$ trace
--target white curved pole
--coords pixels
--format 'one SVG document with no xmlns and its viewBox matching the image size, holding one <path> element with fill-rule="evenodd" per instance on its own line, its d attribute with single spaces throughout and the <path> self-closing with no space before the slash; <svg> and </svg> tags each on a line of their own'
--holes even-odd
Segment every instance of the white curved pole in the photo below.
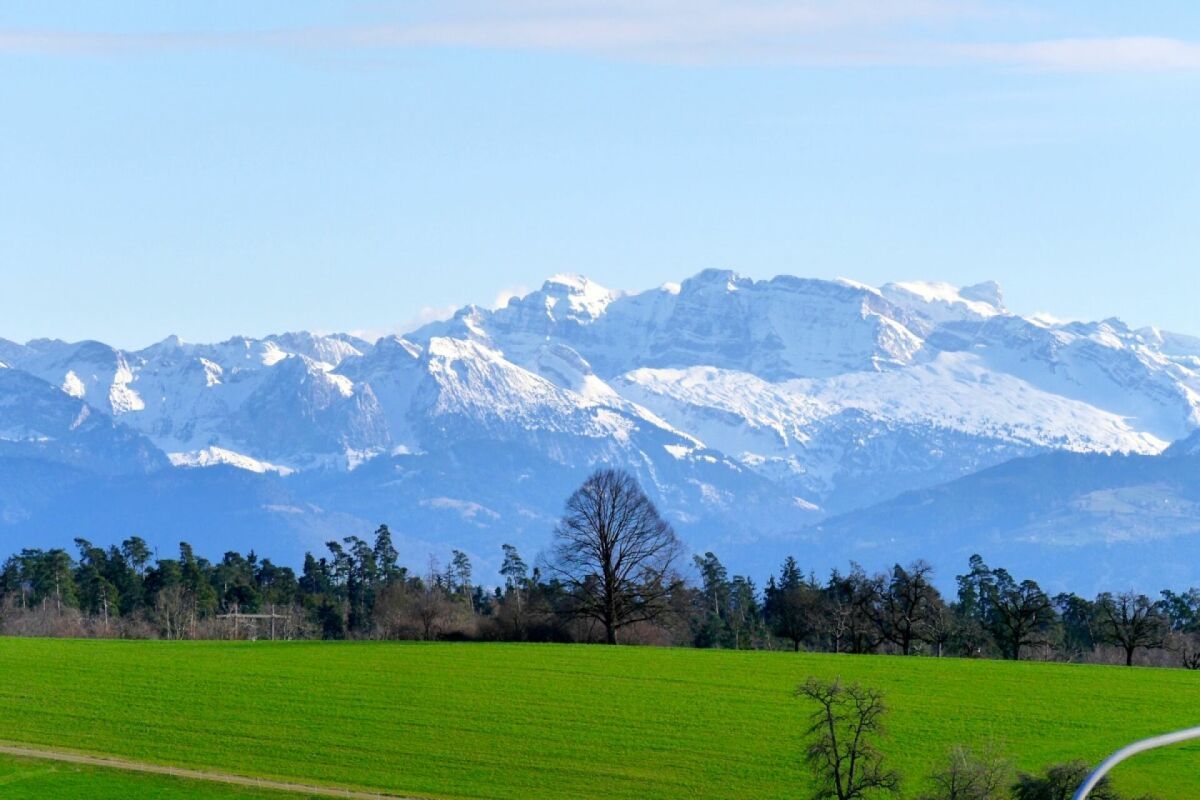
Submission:
<svg viewBox="0 0 1200 800">
<path fill-rule="evenodd" d="M 1092 772 L 1074 795 L 1072 800 L 1085 800 L 1096 785 L 1113 767 L 1134 755 L 1148 750 L 1175 744 L 1186 741 L 1200 738 L 1200 726 L 1146 739 L 1135 742 L 1115 752 L 1104 761 Z"/>
</svg>

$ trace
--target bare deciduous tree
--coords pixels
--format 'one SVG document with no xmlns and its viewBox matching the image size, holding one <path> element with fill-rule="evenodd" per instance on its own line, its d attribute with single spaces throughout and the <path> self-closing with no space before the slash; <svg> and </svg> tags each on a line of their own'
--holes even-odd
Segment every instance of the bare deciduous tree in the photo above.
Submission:
<svg viewBox="0 0 1200 800">
<path fill-rule="evenodd" d="M 1171 633 L 1167 642 L 1166 646 L 1179 654 L 1181 667 L 1192 670 L 1200 670 L 1200 636 L 1193 633 Z"/>
<path fill-rule="evenodd" d="M 1010 768 L 1007 762 L 988 749 L 978 755 L 966 748 L 960 746 L 954 748 L 945 767 L 931 775 L 930 780 L 934 790 L 922 796 L 922 800 L 1005 800 L 1009 797 L 1008 787 Z"/>
<path fill-rule="evenodd" d="M 887 711 L 881 695 L 877 690 L 863 688 L 857 684 L 844 687 L 838 679 L 829 684 L 812 676 L 795 691 L 797 696 L 813 701 L 818 706 L 811 716 L 807 733 L 811 741 L 806 751 L 806 760 L 819 780 L 813 800 L 857 800 L 885 793 L 898 794 L 900 778 L 896 772 L 885 769 L 882 755 L 875 746 L 874 739 L 883 733 L 882 718 Z"/>
<path fill-rule="evenodd" d="M 882 637 L 899 648 L 903 655 L 909 655 L 915 643 L 923 641 L 930 621 L 941 601 L 940 595 L 930 581 L 933 570 L 929 564 L 923 561 L 916 561 L 906 570 L 897 563 L 894 567 L 890 579 L 877 581 L 877 601 L 874 615 Z"/>
<path fill-rule="evenodd" d="M 1168 620 L 1158 607 L 1145 596 L 1125 592 L 1114 596 L 1105 592 L 1097 600 L 1096 607 L 1102 641 L 1121 647 L 1125 653 L 1127 666 L 1132 666 L 1135 652 L 1140 648 L 1148 649 L 1162 647 L 1169 629 Z"/>
<path fill-rule="evenodd" d="M 923 637 L 932 647 L 934 655 L 939 658 L 943 656 L 947 644 L 951 642 L 959 628 L 959 622 L 953 609 L 944 602 L 939 602 L 931 610 L 924 623 L 924 630 Z"/>
<path fill-rule="evenodd" d="M 176 585 L 171 585 L 158 592 L 155 602 L 155 615 L 162 630 L 163 637 L 167 639 L 184 639 L 185 627 L 185 621 L 187 617 L 187 604 L 183 587 Z"/>
<path fill-rule="evenodd" d="M 429 641 L 438 638 L 453 616 L 454 605 L 441 578 L 437 558 L 431 554 L 429 558 L 428 573 L 424 580 L 412 591 L 407 593 L 406 600 L 408 614 L 422 640 Z"/>
<path fill-rule="evenodd" d="M 377 597 L 374 608 L 375 620 L 379 635 L 386 639 L 394 639 L 401 638 L 410 633 L 409 619 L 410 609 L 409 586 L 404 581 L 396 581 L 382 588 Z"/>
<path fill-rule="evenodd" d="M 1035 581 L 1027 580 L 1017 583 L 1004 569 L 997 569 L 992 572 L 994 580 L 987 597 L 990 609 L 988 627 L 1006 658 L 1019 661 L 1023 648 L 1045 644 L 1056 619 L 1052 601 Z"/>
<path fill-rule="evenodd" d="M 857 654 L 874 652 L 882 641 L 876 619 L 876 611 L 881 590 L 879 578 L 870 578 L 859 564 L 851 562 L 851 571 L 844 576 L 835 570 L 829 580 L 825 590 L 825 604 L 834 652 L 850 651 Z"/>
<path fill-rule="evenodd" d="M 616 644 L 619 629 L 633 623 L 653 620 L 668 609 L 668 600 L 678 581 L 673 569 L 683 549 L 677 537 L 632 476 L 620 470 L 602 469 L 592 473 L 567 501 L 565 513 L 558 526 L 547 566 L 550 575 L 562 581 L 571 592 L 573 613 L 603 625 L 607 644 Z"/>
<path fill-rule="evenodd" d="M 437 639 L 453 615 L 453 604 L 441 586 L 432 581 L 426 581 L 418 589 L 408 594 L 408 609 L 422 640 L 429 641 Z"/>
</svg>

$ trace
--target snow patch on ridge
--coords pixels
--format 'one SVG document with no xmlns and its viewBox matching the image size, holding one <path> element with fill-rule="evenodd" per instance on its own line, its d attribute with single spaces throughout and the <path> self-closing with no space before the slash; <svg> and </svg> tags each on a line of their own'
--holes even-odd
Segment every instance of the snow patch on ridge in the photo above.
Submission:
<svg viewBox="0 0 1200 800">
<path fill-rule="evenodd" d="M 113 413 L 117 415 L 144 410 L 145 404 L 138 392 L 131 388 L 130 384 L 134 381 L 134 375 L 125 358 L 120 356 L 108 394 L 108 400 Z"/>
<path fill-rule="evenodd" d="M 992 371 L 983 360 L 971 353 L 942 353 L 928 363 L 893 372 L 848 374 L 823 381 L 792 381 L 781 387 L 830 408 L 854 408 L 888 419 L 921 423 L 1038 446 L 1073 451 L 1124 452 L 1150 454 L 1161 452 L 1169 443 L 1151 434 L 1133 429 L 1125 418 L 1080 401 L 1047 392 L 1015 376 Z"/>
<path fill-rule="evenodd" d="M 73 397 L 81 399 L 85 397 L 86 393 L 86 387 L 73 370 L 68 370 L 63 380 L 61 387 L 64 392 Z"/>
<path fill-rule="evenodd" d="M 985 320 L 1006 313 L 1002 303 L 1002 294 L 997 284 L 989 283 L 961 289 L 946 282 L 909 282 L 889 283 L 879 290 L 890 302 L 937 323 L 967 319 Z"/>
<path fill-rule="evenodd" d="M 859 281 L 842 277 L 837 277 L 834 282 L 843 286 L 861 291 L 867 292 L 874 295 L 881 296 L 880 290 L 874 287 Z"/>
<path fill-rule="evenodd" d="M 273 366 L 289 356 L 276 343 L 268 341 L 265 346 L 260 356 L 260 363 L 264 366 Z"/>
<path fill-rule="evenodd" d="M 215 446 L 211 446 L 197 451 L 167 453 L 168 458 L 173 466 L 194 468 L 226 465 L 260 474 L 272 472 L 285 476 L 294 473 L 293 469 L 257 459 L 229 450 Z"/>
</svg>

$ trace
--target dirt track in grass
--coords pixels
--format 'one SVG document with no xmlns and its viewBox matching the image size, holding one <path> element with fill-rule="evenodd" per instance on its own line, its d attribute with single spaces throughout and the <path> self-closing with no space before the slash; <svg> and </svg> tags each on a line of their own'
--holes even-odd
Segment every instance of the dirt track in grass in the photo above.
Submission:
<svg viewBox="0 0 1200 800">
<path fill-rule="evenodd" d="M 30 759 L 47 760 L 100 768 L 167 776 L 188 780 L 203 781 L 318 797 L 348 798 L 352 800 L 379 800 L 383 799 L 418 800 L 414 798 L 391 794 L 278 781 L 205 770 L 185 769 L 119 758 L 81 754 L 69 751 L 4 744 L 0 744 L 0 754 Z"/>
</svg>

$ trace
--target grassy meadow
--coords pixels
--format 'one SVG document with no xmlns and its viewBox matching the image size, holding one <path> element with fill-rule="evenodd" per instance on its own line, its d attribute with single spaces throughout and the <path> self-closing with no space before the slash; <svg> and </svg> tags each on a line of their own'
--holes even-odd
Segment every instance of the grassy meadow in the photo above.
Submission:
<svg viewBox="0 0 1200 800">
<path fill-rule="evenodd" d="M 128 800 L 133 797 L 142 800 L 296 800 L 296 795 L 266 792 L 216 784 L 36 760 L 16 758 L 0 755 L 0 796 L 7 800 L 34 800 L 84 798 L 91 800 Z"/>
<path fill-rule="evenodd" d="M 885 752 L 906 778 L 905 798 L 924 789 L 924 777 L 954 744 L 993 745 L 1026 771 L 1075 757 L 1093 762 L 1132 739 L 1200 723 L 1200 672 L 925 658 L 866 657 L 677 649 L 501 644 L 158 642 L 0 639 L 0 739 L 17 744 L 52 746 L 168 764 L 310 783 L 324 783 L 438 798 L 617 797 L 633 798 L 806 796 L 811 783 L 799 756 L 807 708 L 791 692 L 808 675 L 843 678 L 883 689 L 891 710 Z M 1200 796 L 1200 745 L 1143 755 L 1117 772 L 1117 787 L 1177 800 Z M 250 797 L 244 792 L 100 771 L 104 782 L 130 780 L 164 785 L 162 797 Z M 43 764 L 45 782 L 78 780 L 87 770 Z M 22 782 L 3 780 L 19 768 L 0 761 L 0 795 Z"/>
</svg>

